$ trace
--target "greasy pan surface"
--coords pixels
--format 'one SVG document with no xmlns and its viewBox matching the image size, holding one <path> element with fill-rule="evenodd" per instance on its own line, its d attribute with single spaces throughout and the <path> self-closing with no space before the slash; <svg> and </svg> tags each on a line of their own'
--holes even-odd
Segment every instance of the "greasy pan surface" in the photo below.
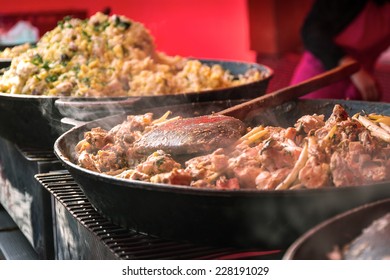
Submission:
<svg viewBox="0 0 390 280">
<path fill-rule="evenodd" d="M 361 234 L 363 230 L 370 226 L 376 220 L 390 212 L 390 199 L 384 199 L 382 200 L 364 205 L 345 212 L 329 219 L 321 223 L 304 234 L 289 247 L 283 258 L 288 259 L 306 260 L 311 259 L 320 259 L 324 260 L 329 259 L 330 253 L 334 250 L 336 246 L 341 249 L 351 242 Z M 387 242 L 388 238 L 384 238 L 380 232 L 378 232 L 375 239 L 371 240 L 371 245 L 375 242 L 377 246 L 380 243 L 379 252 L 382 246 L 390 246 Z M 370 255 L 369 257 L 375 257 L 375 255 Z M 374 253 L 375 251 L 370 252 Z"/>
<path fill-rule="evenodd" d="M 205 102 L 217 100 L 228 100 L 247 99 L 257 97 L 265 93 L 269 82 L 273 74 L 272 70 L 266 66 L 253 63 L 246 63 L 230 61 L 206 60 L 201 60 L 202 62 L 210 64 L 220 64 L 234 75 L 244 74 L 248 69 L 256 68 L 263 72 L 267 73 L 267 78 L 262 80 L 235 87 L 216 90 L 211 90 L 198 93 L 193 93 L 159 96 L 131 97 L 129 103 L 121 103 L 120 101 L 129 99 L 125 97 L 109 98 L 71 98 L 51 96 L 37 96 L 0 93 L 0 136 L 9 140 L 19 145 L 30 147 L 51 148 L 58 137 L 65 131 L 61 123 L 61 117 L 68 117 L 80 120 L 90 120 L 116 114 L 125 112 L 134 108 L 149 108 L 159 106 L 171 105 L 195 102 Z"/>
<path fill-rule="evenodd" d="M 84 132 L 98 126 L 110 128 L 124 120 L 125 116 L 121 115 L 94 121 L 73 129 L 61 136 L 55 143 L 55 152 L 83 189 L 90 201 L 102 214 L 121 226 L 167 238 L 189 240 L 204 243 L 220 244 L 245 247 L 253 246 L 274 249 L 285 249 L 303 233 L 320 222 L 336 214 L 365 203 L 390 196 L 389 182 L 369 186 L 357 187 L 327 188 L 315 190 L 296 190 L 274 191 L 247 190 L 225 191 L 206 189 L 197 189 L 185 186 L 175 186 L 120 179 L 100 174 L 81 168 L 72 162 L 74 147 L 83 136 Z M 292 125 L 298 117 L 307 114 L 325 114 L 328 118 L 335 104 L 342 104 L 350 114 L 362 111 L 390 114 L 389 104 L 332 100 L 302 100 L 286 103 L 273 109 L 267 109 L 260 112 L 252 122 L 284 126 Z"/>
</svg>

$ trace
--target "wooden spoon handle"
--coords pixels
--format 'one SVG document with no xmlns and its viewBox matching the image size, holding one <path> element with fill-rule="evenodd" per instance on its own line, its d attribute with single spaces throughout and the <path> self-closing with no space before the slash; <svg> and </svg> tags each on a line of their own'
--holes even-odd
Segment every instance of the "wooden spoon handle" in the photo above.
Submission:
<svg viewBox="0 0 390 280">
<path fill-rule="evenodd" d="M 247 115 L 254 110 L 264 107 L 271 107 L 279 105 L 287 101 L 289 101 L 305 95 L 311 92 L 346 78 L 359 70 L 360 66 L 357 62 L 349 62 L 306 80 L 303 82 L 284 88 L 237 105 L 221 111 L 216 114 L 231 116 L 241 120 L 244 120 Z"/>
</svg>

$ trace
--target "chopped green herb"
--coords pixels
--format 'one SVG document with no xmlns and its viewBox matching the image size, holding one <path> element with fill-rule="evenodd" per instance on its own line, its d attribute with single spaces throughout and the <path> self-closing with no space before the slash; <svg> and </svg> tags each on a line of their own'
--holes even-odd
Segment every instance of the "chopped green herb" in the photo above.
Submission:
<svg viewBox="0 0 390 280">
<path fill-rule="evenodd" d="M 158 168 L 165 162 L 165 158 L 161 157 L 163 158 L 159 158 L 156 162 L 156 164 Z"/>
<path fill-rule="evenodd" d="M 132 23 L 129 21 L 127 21 L 121 20 L 121 18 L 117 16 L 115 18 L 114 26 L 122 29 L 126 30 L 130 27 Z"/>
<path fill-rule="evenodd" d="M 32 59 L 31 62 L 33 64 L 37 66 L 41 64 L 43 61 L 42 57 L 38 54 L 35 54 Z"/>
<path fill-rule="evenodd" d="M 57 26 L 59 26 L 62 30 L 64 27 L 64 22 L 65 21 L 62 20 L 58 21 Z"/>
<path fill-rule="evenodd" d="M 62 30 L 65 26 L 65 23 L 69 21 L 70 19 L 71 21 L 71 16 L 65 16 L 63 19 L 63 20 L 58 21 L 57 26 L 59 26 Z M 67 28 L 71 28 L 73 27 L 72 25 L 68 23 L 66 26 Z"/>
<path fill-rule="evenodd" d="M 75 65 L 72 69 L 74 72 L 78 73 L 80 70 L 80 65 Z"/>
<path fill-rule="evenodd" d="M 82 30 L 82 35 L 86 37 L 88 40 L 89 42 L 91 39 L 91 35 L 86 32 L 85 30 Z"/>
<path fill-rule="evenodd" d="M 50 83 L 54 82 L 58 80 L 58 75 L 54 74 L 52 75 L 50 75 L 45 78 L 46 82 Z"/>
<path fill-rule="evenodd" d="M 89 86 L 90 86 L 90 79 L 87 77 L 86 77 L 81 80 L 84 84 L 85 84 Z"/>
<path fill-rule="evenodd" d="M 99 22 L 95 23 L 93 28 L 95 32 L 101 32 L 105 30 L 110 24 L 107 20 L 105 21 L 104 21 L 100 23 Z"/>
<path fill-rule="evenodd" d="M 42 66 L 43 69 L 48 70 L 50 69 L 49 62 L 47 61 L 45 61 Z"/>
</svg>

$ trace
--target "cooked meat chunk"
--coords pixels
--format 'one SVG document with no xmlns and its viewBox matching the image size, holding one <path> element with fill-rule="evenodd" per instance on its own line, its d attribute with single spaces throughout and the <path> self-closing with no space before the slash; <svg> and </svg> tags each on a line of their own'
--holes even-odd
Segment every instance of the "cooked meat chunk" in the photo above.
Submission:
<svg viewBox="0 0 390 280">
<path fill-rule="evenodd" d="M 185 170 L 191 174 L 192 178 L 197 179 L 202 179 L 208 182 L 213 182 L 227 169 L 228 165 L 228 158 L 225 154 L 223 149 L 219 149 L 211 154 L 203 156 L 196 157 L 189 160 L 185 163 L 186 167 Z"/>
<path fill-rule="evenodd" d="M 322 148 L 315 137 L 308 137 L 308 152 L 309 154 L 308 159 L 304 167 L 300 171 L 298 176 L 301 183 L 308 188 L 318 188 L 322 187 L 327 186 L 331 183 L 329 162 L 329 156 L 326 151 L 326 150 Z"/>
<path fill-rule="evenodd" d="M 329 135 L 329 132 L 332 132 L 332 128 L 334 130 L 337 125 L 343 121 L 345 121 L 349 119 L 348 113 L 347 113 L 343 107 L 339 105 L 335 105 L 332 112 L 331 116 L 327 119 L 323 127 L 320 128 L 315 131 L 315 136 L 321 139 Z"/>
<path fill-rule="evenodd" d="M 242 188 L 246 188 L 251 189 L 255 188 L 257 184 L 256 181 L 257 175 L 263 171 L 264 170 L 260 167 L 255 165 L 250 165 L 246 166 L 238 166 L 233 168 L 232 170 L 239 183 Z"/>
<path fill-rule="evenodd" d="M 135 170 L 126 170 L 124 171 L 115 177 L 121 178 L 134 180 L 145 181 L 149 181 L 150 177 L 149 175 L 145 174 Z"/>
<path fill-rule="evenodd" d="M 347 148 L 336 152 L 332 154 L 330 164 L 334 186 L 353 186 L 378 182 L 390 179 L 390 172 L 389 168 L 390 164 L 390 154 L 387 149 L 382 150 L 382 153 L 378 154 L 373 154 L 365 149 L 365 146 L 359 142 L 350 142 Z"/>
<path fill-rule="evenodd" d="M 264 171 L 259 174 L 256 178 L 256 187 L 257 189 L 266 190 L 271 190 L 275 189 L 277 185 L 285 179 L 290 172 L 292 168 L 281 168 L 274 171 L 275 172 Z"/>
<path fill-rule="evenodd" d="M 329 117 L 325 123 L 325 127 L 333 127 L 336 123 L 344 121 L 348 119 L 350 117 L 345 109 L 345 108 L 340 105 L 336 104 L 333 109 L 331 116 Z"/>
<path fill-rule="evenodd" d="M 79 142 L 75 148 L 77 160 L 82 167 L 95 171 L 112 173 L 116 170 L 128 167 L 132 168 L 141 162 L 141 156 L 132 154 L 131 151 L 132 143 L 141 136 L 141 134 L 147 127 L 151 125 L 153 117 L 152 113 L 148 113 L 143 115 L 131 115 L 122 123 L 108 131 L 99 127 L 93 128 L 84 134 L 84 139 Z M 131 153 L 131 157 L 127 156 Z"/>
<path fill-rule="evenodd" d="M 126 166 L 126 162 L 124 160 L 123 156 L 122 156 L 124 151 L 123 150 L 120 146 L 116 145 L 106 145 L 103 149 L 99 150 L 95 156 L 93 158 L 95 162 L 95 167 L 101 172 L 112 172 L 112 171 L 124 168 Z"/>
<path fill-rule="evenodd" d="M 181 168 L 180 164 L 174 161 L 170 155 L 165 153 L 164 151 L 158 150 L 152 154 L 142 163 L 137 166 L 136 169 L 138 171 L 151 176 L 157 174 L 168 172 L 172 171 L 175 168 Z"/>
<path fill-rule="evenodd" d="M 287 139 L 283 142 L 275 141 L 277 140 L 269 139 L 269 145 L 263 147 L 260 152 L 261 154 L 260 156 L 263 163 L 267 170 L 272 171 L 282 168 L 292 168 L 299 156 L 302 149 L 301 147 L 297 146 L 294 142 Z"/>
<path fill-rule="evenodd" d="M 234 178 L 228 179 L 224 176 L 220 178 L 216 181 L 216 189 L 234 190 L 239 189 L 240 187 L 239 183 L 237 178 Z"/>
<path fill-rule="evenodd" d="M 77 159 L 79 165 L 87 169 L 94 171 L 100 171 L 96 168 L 95 163 L 93 158 L 93 155 L 84 150 L 79 155 Z"/>
<path fill-rule="evenodd" d="M 181 169 L 174 168 L 172 171 L 164 173 L 154 175 L 150 180 L 152 183 L 162 183 L 174 185 L 183 185 L 187 186 L 190 185 L 192 179 L 191 175 L 187 172 L 185 170 Z"/>
<path fill-rule="evenodd" d="M 128 116 L 126 120 L 122 123 L 116 126 L 109 131 L 108 137 L 112 138 L 115 143 L 119 143 L 126 146 L 133 143 L 133 142 L 141 137 L 142 133 L 145 129 L 147 127 L 151 125 L 153 117 L 152 113 L 148 113 L 143 115 L 135 115 Z"/>
<path fill-rule="evenodd" d="M 313 115 L 306 115 L 298 119 L 298 120 L 294 126 L 297 130 L 303 129 L 306 134 L 313 130 L 316 130 L 324 126 L 325 122 L 324 121 L 324 115 L 319 115 L 315 114 Z"/>
<path fill-rule="evenodd" d="M 107 137 L 107 131 L 99 127 L 95 128 L 93 128 L 89 131 L 84 134 L 84 140 L 80 141 L 77 145 L 75 149 L 77 153 L 80 153 L 85 150 L 86 151 L 90 153 L 92 153 L 98 150 L 103 148 L 109 141 Z"/>
<path fill-rule="evenodd" d="M 299 175 L 299 179 L 302 184 L 308 188 L 318 188 L 330 185 L 331 179 L 329 175 L 330 173 L 330 169 L 329 164 L 322 162 L 317 161 L 316 157 L 310 157 L 307 161 L 305 166 L 300 170 Z"/>
</svg>

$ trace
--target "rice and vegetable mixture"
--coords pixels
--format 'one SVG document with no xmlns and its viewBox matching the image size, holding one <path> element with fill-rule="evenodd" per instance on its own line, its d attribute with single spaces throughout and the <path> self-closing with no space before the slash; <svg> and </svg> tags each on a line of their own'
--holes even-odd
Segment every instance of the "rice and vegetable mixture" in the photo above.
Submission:
<svg viewBox="0 0 390 280">
<path fill-rule="evenodd" d="M 51 31 L 46 33 L 39 41 L 35 47 L 29 47 L 21 51 L 16 49 L 14 53 L 10 49 L 3 51 L 12 56 L 12 62 L 10 67 L 0 78 L 0 92 L 18 94 L 80 96 L 121 96 L 173 94 L 223 88 L 247 83 L 263 79 L 264 73 L 252 70 L 237 79 L 219 65 L 208 66 L 197 60 L 192 60 L 177 56 L 169 56 L 156 50 L 153 38 L 149 32 L 142 24 L 118 15 L 108 16 L 100 12 L 87 19 L 65 18 Z"/>
</svg>

